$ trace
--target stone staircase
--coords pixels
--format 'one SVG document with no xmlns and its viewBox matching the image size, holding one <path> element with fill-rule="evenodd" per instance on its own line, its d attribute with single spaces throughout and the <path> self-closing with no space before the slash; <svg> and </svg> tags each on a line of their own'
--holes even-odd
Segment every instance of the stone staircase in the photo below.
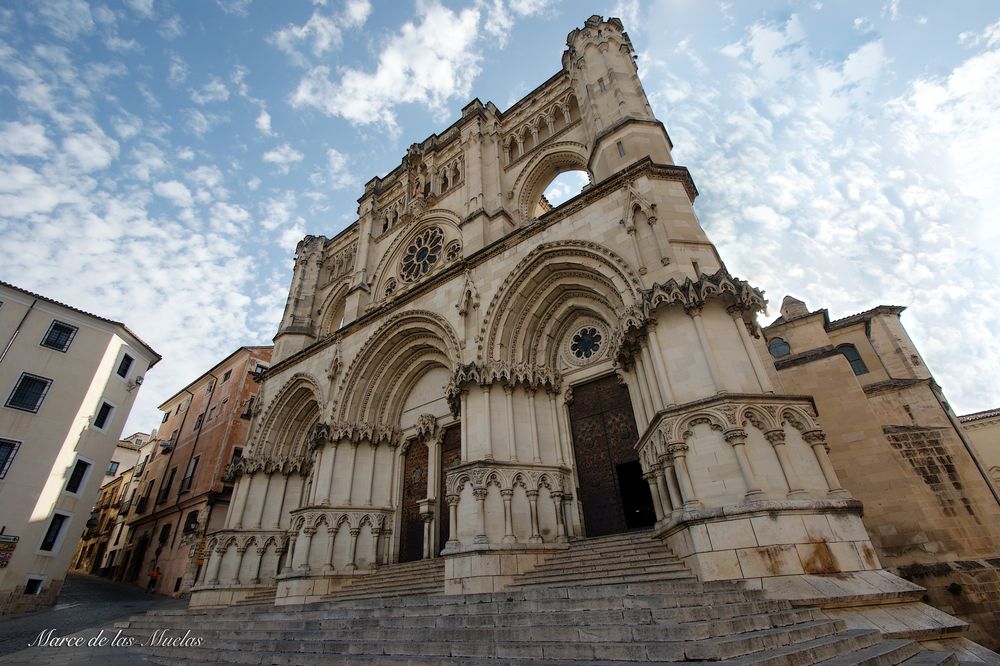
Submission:
<svg viewBox="0 0 1000 666">
<path fill-rule="evenodd" d="M 129 634 L 147 637 L 154 631 L 166 629 L 179 639 L 188 630 L 202 640 L 199 647 L 147 647 L 151 659 L 157 663 L 322 664 L 606 664 L 705 661 L 773 666 L 796 666 L 800 664 L 949 665 L 960 663 L 952 652 L 927 652 L 911 639 L 884 640 L 878 630 L 846 628 L 846 624 L 812 608 L 794 608 L 789 602 L 764 599 L 761 593 L 729 582 L 699 583 L 681 563 L 644 532 L 576 542 L 502 593 L 441 595 L 442 559 L 388 566 L 358 580 L 323 602 L 307 605 L 161 611 L 135 617 L 120 626 Z"/>
</svg>

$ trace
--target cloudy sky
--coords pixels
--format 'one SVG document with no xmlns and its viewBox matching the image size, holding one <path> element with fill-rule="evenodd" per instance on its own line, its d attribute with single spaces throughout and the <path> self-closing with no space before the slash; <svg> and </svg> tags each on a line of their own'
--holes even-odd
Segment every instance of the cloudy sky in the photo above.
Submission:
<svg viewBox="0 0 1000 666">
<path fill-rule="evenodd" d="M 1000 9 L 994 1 L 722 2 L 695 0 L 576 2 L 547 0 L 328 0 L 322 1 L 48 0 L 0 7 L 0 279 L 125 322 L 165 357 L 145 382 L 125 432 L 156 427 L 156 405 L 241 344 L 267 344 L 275 332 L 288 287 L 295 244 L 305 234 L 333 235 L 353 221 L 363 182 L 396 166 L 407 146 L 450 124 L 473 96 L 505 108 L 558 70 L 566 34 L 593 13 L 621 16 L 637 48 L 643 84 L 675 145 L 674 160 L 689 167 L 701 192 L 696 210 L 732 272 L 767 290 L 772 320 L 786 292 L 839 318 L 881 303 L 909 305 L 904 321 L 959 414 L 1000 406 L 1000 220 Z M 555 202 L 570 194 L 565 181 L 551 193 Z"/>
</svg>

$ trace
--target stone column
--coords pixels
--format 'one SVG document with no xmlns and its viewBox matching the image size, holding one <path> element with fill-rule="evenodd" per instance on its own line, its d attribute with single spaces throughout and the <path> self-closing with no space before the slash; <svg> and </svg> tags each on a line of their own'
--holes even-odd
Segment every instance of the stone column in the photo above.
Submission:
<svg viewBox="0 0 1000 666">
<path fill-rule="evenodd" d="M 304 538 L 301 548 L 303 555 L 302 564 L 298 567 L 301 572 L 310 572 L 310 567 L 309 563 L 311 551 L 312 539 L 316 531 L 314 527 L 307 527 L 302 530 Z"/>
<path fill-rule="evenodd" d="M 572 509 L 573 495 L 569 493 L 564 493 L 562 497 L 562 502 L 559 508 L 563 513 L 563 517 L 568 538 L 572 538 L 575 536 L 574 531 L 573 524 Z"/>
<path fill-rule="evenodd" d="M 350 464 L 345 466 L 348 470 L 348 481 L 345 485 L 346 489 L 346 496 L 344 499 L 344 503 L 349 506 L 352 504 L 353 496 L 352 498 L 353 485 L 355 474 L 357 454 L 357 449 L 360 443 L 352 441 L 350 444 L 350 449 L 351 454 L 350 459 Z"/>
<path fill-rule="evenodd" d="M 330 528 L 329 525 L 327 529 L 328 539 L 328 545 L 326 562 L 322 571 L 327 574 L 335 572 L 335 568 L 333 563 L 334 559 L 335 540 L 339 530 L 339 526 Z"/>
<path fill-rule="evenodd" d="M 647 330 L 657 378 L 660 382 L 664 400 L 667 405 L 677 404 L 673 389 L 670 382 L 662 352 L 656 331 L 657 325 L 656 320 L 651 320 L 647 325 Z"/>
<path fill-rule="evenodd" d="M 724 433 L 725 439 L 732 447 L 737 460 L 746 489 L 745 498 L 750 501 L 765 499 L 766 495 L 762 491 L 751 465 L 745 446 L 747 437 L 746 431 L 741 429 L 731 429 Z"/>
<path fill-rule="evenodd" d="M 705 359 L 706 359 L 714 392 L 719 393 L 724 392 L 724 386 L 722 382 L 723 377 L 709 339 L 705 330 L 701 314 L 701 307 L 691 307 L 686 310 L 693 321 L 701 350 Z"/>
<path fill-rule="evenodd" d="M 238 560 L 229 585 L 240 585 L 240 574 L 247 547 L 237 548 Z"/>
<path fill-rule="evenodd" d="M 492 438 L 492 431 L 490 393 L 491 385 L 487 384 L 483 386 L 484 413 L 485 421 L 484 435 L 486 444 L 486 449 L 483 457 L 489 459 L 493 459 Z"/>
<path fill-rule="evenodd" d="M 665 478 L 665 473 L 660 465 L 656 465 L 654 471 L 655 481 L 661 502 L 662 509 L 665 517 L 674 510 L 666 485 Z"/>
<path fill-rule="evenodd" d="M 287 550 L 287 554 L 282 573 L 290 573 L 293 569 L 294 563 L 293 561 L 296 554 L 297 531 L 290 536 Z"/>
<path fill-rule="evenodd" d="M 754 347 L 741 312 L 737 307 L 733 306 L 726 310 L 731 314 L 746 353 L 749 358 L 754 373 L 762 392 L 767 393 L 774 393 L 774 388 L 764 365 L 757 351 Z"/>
<path fill-rule="evenodd" d="M 324 448 L 318 480 L 319 489 L 317 493 L 318 503 L 322 505 L 328 505 L 330 501 L 333 471 L 335 464 L 338 442 L 331 442 Z"/>
<path fill-rule="evenodd" d="M 517 538 L 513 531 L 512 518 L 512 509 L 511 504 L 512 502 L 513 490 L 509 489 L 500 490 L 504 508 L 505 534 L 501 543 L 517 543 Z"/>
<path fill-rule="evenodd" d="M 566 542 L 567 540 L 565 533 L 565 529 L 563 515 L 561 510 L 562 502 L 562 493 L 557 491 L 550 491 L 550 496 L 554 503 L 556 524 L 556 534 L 555 538 L 556 542 Z"/>
<path fill-rule="evenodd" d="M 534 543 L 541 543 L 542 539 L 539 532 L 539 525 L 537 504 L 538 490 L 528 490 L 526 494 L 529 502 L 531 523 L 531 532 L 529 542 Z"/>
<path fill-rule="evenodd" d="M 698 499 L 686 464 L 686 455 L 689 449 L 688 445 L 683 442 L 675 442 L 670 445 L 668 450 L 672 457 L 675 471 L 680 489 L 680 493 L 683 504 L 683 508 L 690 509 L 701 508 L 702 504 Z"/>
<path fill-rule="evenodd" d="M 234 518 L 234 529 L 242 529 L 244 513 L 246 508 L 247 498 L 255 476 L 255 472 L 248 475 L 244 475 L 243 479 L 246 483 L 240 484 L 239 491 L 234 502 L 235 507 L 233 512 Z"/>
<path fill-rule="evenodd" d="M 653 414 L 663 407 L 665 403 L 661 388 L 657 378 L 657 373 L 654 368 L 651 353 L 649 349 L 648 338 L 644 339 L 640 339 L 640 347 L 639 354 L 642 358 L 643 368 L 651 400 Z"/>
<path fill-rule="evenodd" d="M 458 538 L 458 530 L 457 507 L 460 500 L 460 495 L 453 494 L 446 497 L 449 508 L 449 532 L 450 538 L 446 544 L 446 548 L 458 548 L 461 544 Z"/>
<path fill-rule="evenodd" d="M 804 497 L 808 496 L 803 487 L 793 466 L 785 445 L 785 434 L 783 430 L 777 429 L 763 433 L 773 448 L 778 459 L 780 467 L 789 489 L 787 495 L 788 498 Z"/>
<path fill-rule="evenodd" d="M 460 390 L 460 406 L 461 412 L 460 416 L 461 440 L 461 459 L 464 463 L 469 460 L 468 451 L 468 416 L 467 401 L 468 392 L 465 390 Z"/>
<path fill-rule="evenodd" d="M 382 529 L 373 527 L 372 526 L 371 531 L 373 542 L 373 556 L 369 566 L 369 569 L 373 571 L 378 569 L 380 563 L 379 560 L 379 552 L 382 533 Z"/>
<path fill-rule="evenodd" d="M 423 548 L 422 559 L 431 559 L 433 555 L 432 533 L 433 517 L 433 513 L 425 513 L 422 517 L 424 523 L 423 530 Z"/>
<path fill-rule="evenodd" d="M 264 556 L 266 552 L 266 547 L 258 547 L 256 551 L 258 558 L 255 571 L 255 575 L 251 581 L 251 584 L 257 585 L 261 584 L 260 574 Z"/>
<path fill-rule="evenodd" d="M 829 456 L 829 450 L 824 433 L 820 430 L 812 430 L 803 433 L 803 439 L 811 446 L 828 487 L 828 495 L 837 498 L 850 498 L 850 493 L 842 487 Z"/>
<path fill-rule="evenodd" d="M 436 496 L 438 485 L 437 477 L 441 461 L 440 450 L 441 439 L 437 437 L 431 437 L 426 443 L 428 451 L 428 464 L 427 485 L 425 497 L 433 500 Z"/>
<path fill-rule="evenodd" d="M 536 391 L 533 387 L 528 389 L 529 413 L 530 439 L 532 458 L 534 463 L 541 463 L 539 447 L 538 435 L 537 416 L 535 404 L 535 395 Z"/>
<path fill-rule="evenodd" d="M 271 478 L 271 474 L 265 474 L 266 479 L 264 493 L 263 491 L 261 504 L 256 516 L 252 529 L 261 529 L 263 516 L 267 502 Z"/>
<path fill-rule="evenodd" d="M 629 222 L 626 228 L 627 233 L 631 239 L 639 274 L 644 275 L 646 274 L 647 270 L 642 257 L 635 226 L 632 222 Z"/>
<path fill-rule="evenodd" d="M 210 557 L 208 569 L 207 582 L 208 585 L 219 585 L 219 574 L 222 561 L 225 553 L 225 549 L 221 547 L 217 547 L 213 552 L 214 557 Z"/>
<path fill-rule="evenodd" d="M 504 385 L 506 418 L 508 433 L 508 460 L 515 462 L 517 461 L 515 421 L 514 414 L 513 400 L 514 386 Z"/>
<path fill-rule="evenodd" d="M 365 504 L 367 506 L 372 506 L 372 501 L 373 489 L 376 463 L 377 461 L 377 443 L 373 441 L 369 442 L 372 460 L 368 480 Z"/>
<path fill-rule="evenodd" d="M 290 478 L 287 472 L 282 472 L 283 480 L 283 485 L 280 505 L 273 525 L 273 529 L 280 529 L 281 520 L 284 514 L 286 499 Z"/>
<path fill-rule="evenodd" d="M 551 392 L 547 392 L 547 396 L 549 405 L 550 422 L 550 426 L 552 441 L 555 447 L 557 458 L 557 464 L 561 466 L 565 465 L 565 458 L 563 452 L 563 448 L 560 436 L 560 430 L 558 421 L 559 417 L 557 404 L 555 394 Z"/>
<path fill-rule="evenodd" d="M 667 487 L 668 496 L 673 511 L 681 510 L 683 504 L 672 459 L 669 453 L 660 457 L 661 473 Z"/>
<path fill-rule="evenodd" d="M 487 488 L 474 488 L 473 493 L 478 505 L 478 529 L 477 534 L 474 539 L 474 544 L 484 544 L 490 542 L 486 533 L 485 506 L 485 502 L 488 492 Z"/>
<path fill-rule="evenodd" d="M 310 505 L 317 505 L 320 491 L 320 478 L 324 465 L 325 451 L 321 448 L 315 452 L 316 457 L 316 461 L 313 467 L 315 473 L 313 476 L 313 482 L 306 502 Z"/>
<path fill-rule="evenodd" d="M 360 528 L 350 528 L 349 532 L 350 536 L 349 553 L 350 551 L 350 561 L 345 567 L 348 571 L 353 573 L 357 568 L 356 561 L 356 554 L 358 537 L 360 533 Z"/>
<path fill-rule="evenodd" d="M 660 522 L 664 516 L 664 510 L 662 505 L 662 501 L 656 479 L 658 475 L 656 470 L 651 470 L 643 474 L 643 478 L 646 480 L 649 487 L 657 522 Z"/>
<path fill-rule="evenodd" d="M 645 414 L 644 422 L 640 427 L 640 432 L 644 431 L 654 416 L 657 410 L 653 402 L 652 386 L 646 373 L 643 356 L 640 348 L 633 358 L 638 387 Z"/>
</svg>

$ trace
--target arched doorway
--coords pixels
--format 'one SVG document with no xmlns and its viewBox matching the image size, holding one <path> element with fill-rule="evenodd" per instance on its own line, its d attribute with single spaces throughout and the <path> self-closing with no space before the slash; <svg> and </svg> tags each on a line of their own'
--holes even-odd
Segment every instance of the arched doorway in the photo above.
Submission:
<svg viewBox="0 0 1000 666">
<path fill-rule="evenodd" d="M 569 407 L 572 436 L 579 482 L 578 496 L 582 504 L 587 535 L 592 537 L 651 526 L 656 522 L 649 485 L 643 478 L 639 458 L 634 446 L 638 439 L 638 433 L 627 387 L 621 384 L 614 374 L 573 387 L 573 400 Z"/>
</svg>

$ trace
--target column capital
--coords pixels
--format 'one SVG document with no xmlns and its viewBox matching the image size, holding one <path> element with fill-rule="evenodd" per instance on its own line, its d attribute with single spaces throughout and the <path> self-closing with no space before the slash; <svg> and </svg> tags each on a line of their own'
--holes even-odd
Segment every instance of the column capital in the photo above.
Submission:
<svg viewBox="0 0 1000 666">
<path fill-rule="evenodd" d="M 778 429 L 770 430 L 764 433 L 765 437 L 772 446 L 782 445 L 785 444 L 785 434 L 784 430 Z"/>
<path fill-rule="evenodd" d="M 449 506 L 456 506 L 459 504 L 461 497 L 457 494 L 449 494 L 451 495 L 446 495 L 445 500 Z"/>
<path fill-rule="evenodd" d="M 538 490 L 528 490 L 526 491 L 526 495 L 530 501 L 532 499 L 537 499 L 539 492 Z"/>
<path fill-rule="evenodd" d="M 725 440 L 732 446 L 741 445 L 745 444 L 748 434 L 745 430 L 740 428 L 741 429 L 732 429 L 725 431 L 724 436 Z"/>
<path fill-rule="evenodd" d="M 668 445 L 668 453 L 674 458 L 685 456 L 689 449 L 689 447 L 686 442 L 680 441 L 682 442 L 673 442 Z"/>
<path fill-rule="evenodd" d="M 512 497 L 514 493 L 513 489 L 502 489 L 500 492 L 502 498 L 507 499 L 511 498 Z"/>
<path fill-rule="evenodd" d="M 821 429 L 817 429 L 807 431 L 802 434 L 803 440 L 810 445 L 826 444 L 826 435 Z"/>
<path fill-rule="evenodd" d="M 351 527 L 349 531 L 351 537 L 357 537 L 360 533 L 360 528 L 355 527 Z"/>
<path fill-rule="evenodd" d="M 473 488 L 473 494 L 474 498 L 478 500 L 485 500 L 488 494 L 488 489 L 480 487 L 481 488 Z"/>
</svg>

